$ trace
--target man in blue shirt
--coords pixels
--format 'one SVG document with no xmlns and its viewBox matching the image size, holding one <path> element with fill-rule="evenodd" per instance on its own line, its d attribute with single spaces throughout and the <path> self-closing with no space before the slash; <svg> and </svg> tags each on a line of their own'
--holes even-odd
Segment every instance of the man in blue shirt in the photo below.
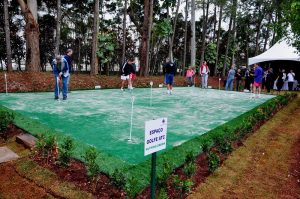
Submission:
<svg viewBox="0 0 300 199">
<path fill-rule="evenodd" d="M 64 54 L 64 58 L 67 62 L 69 67 L 69 75 L 67 81 L 67 86 L 69 90 L 70 75 L 71 72 L 73 72 L 72 58 L 71 57 L 73 53 L 73 50 L 71 49 L 67 49 L 65 56 Z"/>
<path fill-rule="evenodd" d="M 263 69 L 258 65 L 256 64 L 254 64 L 254 70 L 255 68 L 254 75 L 253 92 L 253 93 L 256 97 L 260 97 L 261 89 L 262 81 L 264 73 Z"/>
<path fill-rule="evenodd" d="M 59 82 L 62 81 L 62 88 L 63 100 L 66 100 L 67 98 L 68 87 L 69 71 L 69 65 L 66 59 L 62 56 L 60 56 L 58 55 L 52 62 L 54 78 L 55 78 L 55 90 L 54 88 L 55 95 L 55 99 L 59 100 L 59 93 L 60 95 L 59 86 Z"/>
<path fill-rule="evenodd" d="M 163 67 L 163 69 L 165 76 L 165 82 L 167 85 L 167 92 L 170 96 L 172 93 L 173 87 L 174 77 L 176 73 L 176 66 L 173 62 L 172 63 L 168 57 L 166 60 L 166 62 Z"/>
</svg>

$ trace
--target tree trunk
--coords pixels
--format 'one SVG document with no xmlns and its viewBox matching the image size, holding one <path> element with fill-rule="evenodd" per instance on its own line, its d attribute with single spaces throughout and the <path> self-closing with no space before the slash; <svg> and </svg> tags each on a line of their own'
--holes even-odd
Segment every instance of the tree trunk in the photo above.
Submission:
<svg viewBox="0 0 300 199">
<path fill-rule="evenodd" d="M 225 77 L 227 66 L 227 58 L 230 45 L 231 35 L 232 22 L 233 20 L 231 15 L 230 19 L 228 32 L 228 36 L 227 41 L 225 54 L 224 59 L 222 74 L 223 77 Z"/>
<path fill-rule="evenodd" d="M 194 66 L 195 66 L 196 49 L 196 45 L 195 40 L 196 40 L 195 36 L 196 38 L 195 31 L 195 0 L 192 0 L 191 9 L 191 32 L 192 36 L 191 37 L 191 65 Z"/>
<path fill-rule="evenodd" d="M 61 23 L 61 0 L 57 0 L 57 12 L 56 27 L 56 36 L 55 51 L 55 55 L 59 55 L 60 53 L 59 49 L 60 45 L 60 39 Z"/>
<path fill-rule="evenodd" d="M 123 23 L 123 39 L 122 54 L 122 62 L 121 64 L 125 63 L 125 59 L 126 45 L 126 24 L 127 8 L 127 0 L 125 0 L 124 4 Z"/>
<path fill-rule="evenodd" d="M 4 14 L 5 30 L 5 35 L 6 45 L 7 61 L 7 71 L 10 72 L 13 70 L 12 65 L 12 54 L 11 50 L 10 35 L 9 19 L 8 8 L 8 0 L 4 0 Z"/>
<path fill-rule="evenodd" d="M 188 16 L 188 0 L 186 0 L 185 13 L 185 26 L 184 41 L 184 45 L 183 60 L 183 69 L 186 68 L 186 62 L 187 46 L 187 34 L 188 20 L 187 22 Z"/>
<path fill-rule="evenodd" d="M 149 10 L 150 8 L 149 19 L 148 31 L 147 44 L 147 57 L 146 61 L 145 76 L 148 76 L 149 75 L 149 71 L 150 59 L 151 58 L 150 53 L 151 53 L 150 50 L 150 46 L 151 34 L 153 19 L 153 0 L 150 0 L 150 6 Z"/>
<path fill-rule="evenodd" d="M 266 50 L 266 47 L 269 39 L 270 33 L 270 29 L 271 28 L 267 27 L 267 31 L 265 37 L 264 45 L 263 52 L 267 51 Z M 269 25 L 271 22 L 272 16 L 270 13 L 268 23 Z"/>
<path fill-rule="evenodd" d="M 177 1 L 176 10 L 175 17 L 173 21 L 173 32 L 170 40 L 169 41 L 169 57 L 172 62 L 173 62 L 173 47 L 175 35 L 176 28 L 178 15 L 179 11 L 180 4 L 180 0 Z"/>
<path fill-rule="evenodd" d="M 144 19 L 143 23 L 142 36 L 140 52 L 141 59 L 140 62 L 140 75 L 143 76 L 147 75 L 148 67 L 147 65 L 148 59 L 147 53 L 148 55 L 148 39 L 149 32 L 148 34 L 149 28 L 149 22 L 150 8 L 150 4 L 149 0 L 144 0 Z"/>
<path fill-rule="evenodd" d="M 216 29 L 217 21 L 216 17 L 217 19 L 217 7 L 215 4 L 214 9 L 214 21 L 213 36 L 213 43 L 215 43 L 216 33 Z"/>
<path fill-rule="evenodd" d="M 237 3 L 238 0 L 234 0 L 233 3 L 233 7 L 234 11 L 233 16 L 233 29 L 232 33 L 233 31 L 232 35 L 233 35 L 232 44 L 233 46 L 232 45 L 233 51 L 231 61 L 231 66 L 235 61 L 235 47 L 236 31 L 236 19 L 237 5 L 238 1 Z"/>
<path fill-rule="evenodd" d="M 91 63 L 91 67 L 90 74 L 93 75 L 97 75 L 98 73 L 98 58 L 96 53 L 97 53 L 98 42 L 98 38 L 99 20 L 99 0 L 95 0 L 94 11 L 93 29 L 92 44 L 92 48 Z"/>
<path fill-rule="evenodd" d="M 222 20 L 223 8 L 223 4 L 220 5 L 219 17 L 218 30 L 217 39 L 216 54 L 216 59 L 215 64 L 214 75 L 218 74 L 217 73 L 218 64 L 219 52 L 220 41 L 221 27 Z"/>
<path fill-rule="evenodd" d="M 36 72 L 40 71 L 40 59 L 39 40 L 39 26 L 36 19 L 37 13 L 32 13 L 38 9 L 36 8 L 29 8 L 27 4 L 22 0 L 18 0 L 18 2 L 20 6 L 26 22 L 25 30 L 26 40 L 26 70 Z M 29 1 L 30 2 L 34 5 L 33 0 Z M 36 1 L 35 4 L 36 6 Z"/>
<path fill-rule="evenodd" d="M 205 1 L 203 1 L 203 19 L 204 19 L 203 23 L 202 38 L 201 55 L 200 64 L 202 64 L 204 60 L 205 51 L 206 45 L 206 36 L 207 28 L 208 18 L 209 4 L 209 0 L 207 0 L 206 8 L 206 12 L 205 9 Z"/>
</svg>

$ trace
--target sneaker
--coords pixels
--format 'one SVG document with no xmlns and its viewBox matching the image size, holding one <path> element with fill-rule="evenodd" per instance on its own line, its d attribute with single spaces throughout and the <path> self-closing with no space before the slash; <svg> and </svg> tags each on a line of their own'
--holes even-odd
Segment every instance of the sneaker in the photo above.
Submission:
<svg viewBox="0 0 300 199">
<path fill-rule="evenodd" d="M 60 98 L 57 96 L 56 95 L 54 99 L 57 100 Z"/>
<path fill-rule="evenodd" d="M 63 96 L 63 100 L 67 100 L 67 99 L 66 95 L 64 98 Z"/>
</svg>

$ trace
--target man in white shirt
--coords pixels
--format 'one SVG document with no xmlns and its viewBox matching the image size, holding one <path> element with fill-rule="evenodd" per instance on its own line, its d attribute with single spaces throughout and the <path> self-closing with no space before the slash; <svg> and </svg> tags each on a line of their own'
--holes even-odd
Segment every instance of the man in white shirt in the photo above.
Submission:
<svg viewBox="0 0 300 199">
<path fill-rule="evenodd" d="M 288 85 L 289 91 L 292 91 L 293 89 L 293 85 L 295 76 L 295 72 L 294 74 L 293 70 L 290 70 L 290 74 L 289 72 L 287 76 L 288 80 Z"/>
</svg>

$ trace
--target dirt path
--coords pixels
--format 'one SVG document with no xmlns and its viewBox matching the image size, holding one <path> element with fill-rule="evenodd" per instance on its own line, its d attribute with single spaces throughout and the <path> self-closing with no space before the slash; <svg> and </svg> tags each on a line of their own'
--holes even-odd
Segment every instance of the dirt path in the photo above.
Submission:
<svg viewBox="0 0 300 199">
<path fill-rule="evenodd" d="M 1 181 L 0 188 L 0 199 L 7 199 L 5 198 L 14 199 L 33 199 L 50 198 L 54 198 L 54 197 L 50 195 L 42 188 L 22 177 L 15 171 L 13 163 L 3 163 L 5 164 L 0 164 L 0 183 Z"/>
<path fill-rule="evenodd" d="M 221 167 L 202 184 L 197 189 L 189 198 L 250 198 L 296 198 L 300 199 L 300 96 L 278 113 L 255 133 L 246 140 L 243 146 L 234 151 Z"/>
</svg>

